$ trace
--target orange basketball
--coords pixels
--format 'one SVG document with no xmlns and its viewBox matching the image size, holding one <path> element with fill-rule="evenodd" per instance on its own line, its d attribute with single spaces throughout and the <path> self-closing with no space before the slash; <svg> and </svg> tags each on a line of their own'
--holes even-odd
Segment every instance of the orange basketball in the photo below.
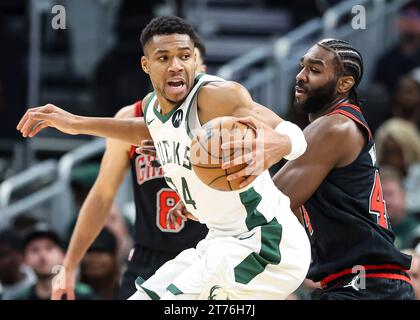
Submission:
<svg viewBox="0 0 420 320">
<path fill-rule="evenodd" d="M 244 124 L 237 122 L 235 117 L 221 117 L 212 120 L 205 124 L 202 129 L 198 130 L 192 142 L 191 151 L 191 162 L 195 173 L 202 182 L 217 190 L 226 191 L 238 190 L 240 182 L 246 177 L 239 178 L 229 182 L 226 177 L 231 174 L 239 171 L 246 167 L 246 163 L 237 165 L 228 169 L 221 169 L 222 163 L 242 156 L 247 150 L 252 150 L 252 143 L 255 138 L 255 131 L 250 127 Z M 244 141 L 243 148 L 222 150 L 221 145 L 227 142 L 235 141 L 240 140 Z"/>
</svg>

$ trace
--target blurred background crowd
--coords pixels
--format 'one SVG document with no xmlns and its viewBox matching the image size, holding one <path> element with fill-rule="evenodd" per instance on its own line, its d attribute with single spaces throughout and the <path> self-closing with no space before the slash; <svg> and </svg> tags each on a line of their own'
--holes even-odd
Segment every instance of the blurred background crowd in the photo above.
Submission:
<svg viewBox="0 0 420 320">
<path fill-rule="evenodd" d="M 139 66 L 141 50 L 138 38 L 142 29 L 154 16 L 174 14 L 185 18 L 196 27 L 206 47 L 204 58 L 208 73 L 239 81 L 249 89 L 256 100 L 271 107 L 282 116 L 305 127 L 308 121 L 292 108 L 292 86 L 301 53 L 322 36 L 341 36 L 340 30 L 351 25 L 351 1 L 329 0 L 297 0 L 293 1 L 249 0 L 177 0 L 63 0 L 59 1 L 29 0 L 2 0 L 0 4 L 0 206 L 0 299 L 48 299 L 51 292 L 51 282 L 57 271 L 52 268 L 61 264 L 79 209 L 96 178 L 104 146 L 103 141 L 85 137 L 69 137 L 52 130 L 46 130 L 37 139 L 23 140 L 14 128 L 27 107 L 50 102 L 78 114 L 90 116 L 112 116 L 122 107 L 141 99 L 151 88 L 148 79 Z M 389 0 L 377 1 L 358 1 L 366 6 L 367 28 L 342 33 L 364 56 L 367 69 L 359 94 L 363 100 L 362 109 L 374 134 L 384 196 L 397 247 L 414 256 L 410 274 L 420 300 L 420 6 L 420 1 Z M 76 295 L 77 299 L 114 299 L 118 296 L 119 282 L 131 247 L 134 212 L 129 181 L 121 187 L 105 228 L 90 248 L 80 267 Z M 51 28 L 51 7 L 60 3 L 66 10 L 66 29 Z M 307 281 L 290 299 L 305 299 L 318 284 Z M 379 2 L 382 10 L 375 7 Z"/>
</svg>

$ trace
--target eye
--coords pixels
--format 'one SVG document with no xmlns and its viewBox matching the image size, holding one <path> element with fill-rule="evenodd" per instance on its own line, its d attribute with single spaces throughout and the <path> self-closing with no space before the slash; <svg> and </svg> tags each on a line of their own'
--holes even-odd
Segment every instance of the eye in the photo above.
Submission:
<svg viewBox="0 0 420 320">
<path fill-rule="evenodd" d="M 186 54 L 182 55 L 181 59 L 184 60 L 188 60 L 189 59 L 191 55 L 189 54 Z"/>
<path fill-rule="evenodd" d="M 320 73 L 320 71 L 314 68 L 309 69 L 314 73 Z"/>
<path fill-rule="evenodd" d="M 167 56 L 162 56 L 158 58 L 160 61 L 166 61 L 167 60 Z"/>
</svg>

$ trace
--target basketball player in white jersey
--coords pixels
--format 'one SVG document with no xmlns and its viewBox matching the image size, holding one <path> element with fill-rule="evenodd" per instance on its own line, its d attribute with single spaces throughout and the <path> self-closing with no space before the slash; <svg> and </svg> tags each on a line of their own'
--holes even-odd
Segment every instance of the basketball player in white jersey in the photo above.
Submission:
<svg viewBox="0 0 420 320">
<path fill-rule="evenodd" d="M 152 137 L 169 186 L 176 190 L 189 211 L 210 229 L 208 236 L 194 248 L 183 251 L 174 259 L 165 264 L 148 280 L 137 279 L 136 283 L 138 290 L 130 299 L 284 299 L 302 283 L 307 273 L 310 261 L 310 245 L 304 229 L 291 211 L 289 199 L 275 187 L 268 172 L 254 172 L 254 181 L 246 187 L 237 191 L 225 192 L 215 190 L 202 183 L 194 173 L 190 160 L 190 149 L 194 131 L 212 119 L 224 116 L 243 118 L 251 115 L 272 129 L 266 132 L 263 142 L 266 149 L 275 146 L 276 153 L 269 152 L 264 155 L 264 162 L 270 166 L 282 158 L 295 159 L 306 150 L 306 142 L 302 132 L 297 126 L 283 120 L 267 108 L 253 101 L 247 90 L 237 83 L 225 81 L 218 77 L 202 74 L 196 77 L 194 72 L 196 65 L 193 42 L 190 35 L 194 32 L 190 25 L 178 17 L 159 17 L 152 20 L 142 32 L 141 41 L 145 55 L 141 60 L 142 69 L 150 76 L 154 91 L 143 100 L 143 118 L 126 119 L 90 118 L 73 115 L 53 105 L 48 105 L 28 110 L 17 127 L 25 137 L 32 137 L 45 127 L 54 127 L 68 134 L 88 134 L 121 139 L 137 145 L 144 140 Z M 257 166 L 253 162 L 248 166 Z"/>
</svg>

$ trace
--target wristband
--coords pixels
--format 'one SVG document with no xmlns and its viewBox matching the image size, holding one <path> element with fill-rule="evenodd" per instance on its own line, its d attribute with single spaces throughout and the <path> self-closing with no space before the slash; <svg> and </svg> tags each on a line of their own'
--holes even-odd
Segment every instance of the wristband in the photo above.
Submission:
<svg viewBox="0 0 420 320">
<path fill-rule="evenodd" d="M 288 136 L 291 142 L 291 152 L 287 155 L 283 157 L 287 160 L 295 160 L 305 152 L 307 145 L 307 143 L 302 130 L 296 125 L 288 121 L 281 121 L 275 129 L 277 133 Z"/>
</svg>

